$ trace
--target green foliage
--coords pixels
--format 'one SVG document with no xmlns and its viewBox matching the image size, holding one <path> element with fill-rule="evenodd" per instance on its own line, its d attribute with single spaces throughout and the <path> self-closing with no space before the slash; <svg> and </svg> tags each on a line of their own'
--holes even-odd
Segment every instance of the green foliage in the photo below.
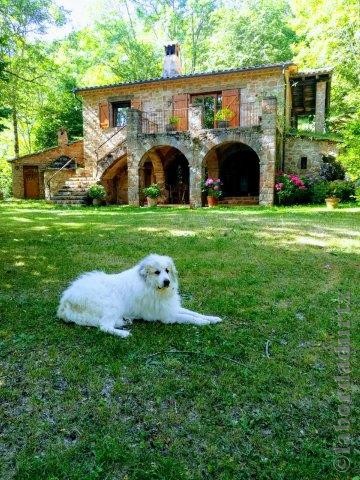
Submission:
<svg viewBox="0 0 360 480">
<path fill-rule="evenodd" d="M 323 204 L 325 200 L 325 199 L 328 195 L 328 190 L 329 184 L 328 186 L 329 181 L 322 180 L 324 181 L 317 181 L 311 185 L 311 202 L 315 204 Z"/>
<path fill-rule="evenodd" d="M 11 167 L 8 162 L 3 159 L 0 159 L 0 199 L 5 198 L 7 198 L 11 196 L 12 186 L 12 180 Z"/>
<path fill-rule="evenodd" d="M 334 180 L 336 181 L 329 182 L 327 190 L 327 196 L 339 198 L 342 202 L 343 201 L 355 200 L 355 185 L 353 182 L 344 180 Z"/>
<path fill-rule="evenodd" d="M 343 143 L 339 157 L 339 160 L 346 169 L 347 173 L 354 179 L 360 178 L 360 114 L 359 112 L 351 118 L 348 123 L 344 126 L 343 131 L 344 143 Z"/>
<path fill-rule="evenodd" d="M 217 111 L 215 115 L 215 120 L 218 121 L 229 121 L 234 117 L 234 113 L 231 109 L 226 107 L 227 108 L 222 108 Z"/>
<path fill-rule="evenodd" d="M 57 145 L 57 133 L 59 129 L 63 127 L 67 130 L 69 141 L 72 141 L 82 137 L 83 133 L 82 110 L 82 104 L 72 91 L 75 87 L 75 81 L 67 76 L 58 80 L 58 83 L 53 90 L 49 90 L 42 106 L 41 115 L 37 120 L 34 130 L 35 144 L 35 149 L 40 150 L 45 149 Z"/>
<path fill-rule="evenodd" d="M 104 199 L 106 196 L 106 191 L 103 185 L 99 184 L 94 184 L 88 189 L 87 194 L 89 198 L 94 199 Z"/>
<path fill-rule="evenodd" d="M 180 117 L 176 116 L 170 116 L 169 119 L 169 124 L 175 126 L 179 123 Z"/>
<path fill-rule="evenodd" d="M 156 184 L 153 184 L 143 189 L 143 194 L 147 197 L 155 199 L 161 196 L 161 191 L 160 187 Z"/>
<path fill-rule="evenodd" d="M 281 173 L 276 177 L 275 188 L 275 197 L 278 204 L 285 205 L 290 205 L 295 204 L 306 203 L 309 199 L 309 190 L 306 184 L 306 179 L 299 176 L 295 174 L 289 174 Z"/>
</svg>

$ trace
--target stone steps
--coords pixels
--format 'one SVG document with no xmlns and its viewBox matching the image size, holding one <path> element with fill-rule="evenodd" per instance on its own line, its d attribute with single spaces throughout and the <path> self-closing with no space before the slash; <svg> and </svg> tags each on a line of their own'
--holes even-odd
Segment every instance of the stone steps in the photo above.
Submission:
<svg viewBox="0 0 360 480">
<path fill-rule="evenodd" d="M 222 198 L 219 202 L 219 204 L 232 205 L 258 205 L 259 203 L 259 197 L 257 196 L 241 196 L 237 197 L 226 197 Z"/>
<path fill-rule="evenodd" d="M 96 182 L 91 176 L 85 174 L 85 172 L 77 172 L 74 176 L 67 180 L 66 180 L 64 184 L 52 198 L 53 202 L 60 205 L 78 204 L 85 204 L 87 199 L 87 189 Z"/>
</svg>

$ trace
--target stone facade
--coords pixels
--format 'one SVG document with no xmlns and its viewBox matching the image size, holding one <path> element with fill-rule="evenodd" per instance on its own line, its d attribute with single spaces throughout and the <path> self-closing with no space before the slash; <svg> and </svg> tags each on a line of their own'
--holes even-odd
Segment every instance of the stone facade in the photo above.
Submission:
<svg viewBox="0 0 360 480">
<path fill-rule="evenodd" d="M 55 160 L 62 156 L 66 156 L 75 160 L 78 167 L 83 167 L 85 163 L 83 151 L 83 140 L 78 141 L 52 148 L 37 153 L 24 156 L 10 161 L 12 165 L 13 191 L 14 198 L 24 198 L 24 178 L 23 169 L 27 166 L 33 166 L 38 168 L 39 180 L 39 198 L 45 198 L 48 182 L 56 170 L 48 169 L 49 165 Z M 66 180 L 74 175 L 74 169 L 69 170 L 64 170 L 58 173 L 50 182 L 51 194 L 55 193 Z"/>
<path fill-rule="evenodd" d="M 290 173 L 317 175 L 323 162 L 323 157 L 331 157 L 336 158 L 338 154 L 338 147 L 336 142 L 323 139 L 313 139 L 297 137 L 291 137 L 287 136 L 285 140 L 285 172 Z M 300 168 L 305 165 L 303 164 L 306 163 L 306 168 Z M 307 159 L 302 163 L 302 159 Z"/>
<path fill-rule="evenodd" d="M 236 203 L 237 199 L 256 198 L 259 204 L 269 205 L 273 204 L 275 171 L 282 167 L 287 171 L 296 171 L 293 164 L 297 162 L 299 154 L 309 157 L 308 169 L 313 169 L 318 163 L 322 151 L 318 142 L 284 138 L 291 116 L 291 73 L 298 71 L 294 64 L 283 64 L 194 75 L 182 75 L 172 78 L 164 78 L 141 82 L 79 89 L 77 93 L 83 100 L 84 138 L 83 143 L 76 142 L 72 156 L 83 159 L 86 175 L 107 188 L 107 202 L 139 205 L 143 200 L 142 189 L 150 183 L 158 183 L 163 192 L 161 203 L 180 203 L 187 201 L 193 208 L 205 204 L 200 185 L 205 176 L 224 177 L 224 187 L 230 203 Z M 213 97 L 224 106 L 234 101 L 235 120 L 227 127 L 219 129 L 216 120 L 211 128 L 204 123 L 204 109 L 194 101 L 205 96 Z M 44 171 L 49 162 L 59 154 L 60 148 L 71 148 L 67 145 L 35 155 L 21 158 L 13 162 L 14 170 L 14 196 L 23 197 L 21 165 L 32 162 L 39 165 L 44 185 L 49 177 L 49 173 Z M 316 99 L 318 125 L 325 120 L 325 95 L 324 90 L 319 83 L 319 92 Z M 126 124 L 119 126 L 115 125 L 118 105 L 126 105 Z M 54 192 L 68 177 L 71 172 L 60 172 L 53 184 Z M 175 132 L 168 127 L 170 117 L 176 115 L 178 119 Z"/>
</svg>

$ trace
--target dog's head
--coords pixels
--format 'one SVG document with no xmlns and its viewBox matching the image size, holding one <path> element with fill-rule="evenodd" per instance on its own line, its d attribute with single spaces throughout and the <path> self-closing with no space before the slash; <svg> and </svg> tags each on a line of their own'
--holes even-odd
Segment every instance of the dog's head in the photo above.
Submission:
<svg viewBox="0 0 360 480">
<path fill-rule="evenodd" d="M 155 254 L 151 254 L 142 260 L 139 265 L 139 275 L 143 278 L 147 285 L 159 292 L 171 292 L 177 290 L 178 286 L 177 273 L 173 260 L 167 256 L 162 256 Z"/>
</svg>

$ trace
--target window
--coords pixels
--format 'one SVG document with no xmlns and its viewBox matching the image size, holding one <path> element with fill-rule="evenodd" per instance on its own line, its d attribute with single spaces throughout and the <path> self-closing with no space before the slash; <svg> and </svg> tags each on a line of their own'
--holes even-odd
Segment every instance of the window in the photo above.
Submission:
<svg viewBox="0 0 360 480">
<path fill-rule="evenodd" d="M 126 125 L 126 109 L 131 107 L 131 102 L 129 101 L 121 101 L 117 102 L 113 102 L 111 105 L 112 109 L 112 126 L 115 127 L 122 127 Z"/>
<path fill-rule="evenodd" d="M 307 157 L 301 157 L 300 166 L 301 169 L 307 169 L 307 159 L 308 161 Z"/>
<path fill-rule="evenodd" d="M 215 122 L 215 115 L 217 111 L 221 108 L 222 100 L 221 93 L 205 93 L 207 94 L 195 95 L 191 96 L 191 103 L 195 106 L 202 106 L 204 114 L 204 127 L 210 129 L 214 128 Z"/>
</svg>

